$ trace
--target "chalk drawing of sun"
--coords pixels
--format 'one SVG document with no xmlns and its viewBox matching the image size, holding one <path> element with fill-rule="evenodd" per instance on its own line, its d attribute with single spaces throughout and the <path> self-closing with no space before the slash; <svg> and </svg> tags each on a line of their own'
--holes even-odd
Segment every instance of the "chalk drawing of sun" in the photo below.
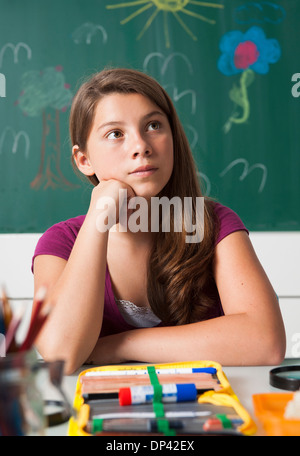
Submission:
<svg viewBox="0 0 300 456">
<path fill-rule="evenodd" d="M 187 15 L 208 23 L 214 25 L 216 21 L 186 8 L 189 5 L 195 5 L 200 7 L 217 8 L 224 8 L 224 6 L 220 4 L 208 2 L 204 2 L 195 0 L 135 0 L 106 6 L 107 9 L 114 9 L 130 7 L 138 7 L 135 11 L 127 17 L 121 21 L 122 26 L 147 10 L 154 9 L 151 15 L 147 20 L 143 28 L 137 37 L 138 41 L 143 36 L 146 31 L 151 25 L 154 20 L 159 13 L 162 12 L 164 20 L 164 31 L 166 47 L 170 47 L 170 42 L 167 18 L 168 14 L 171 14 L 175 18 L 186 33 L 196 42 L 197 38 L 188 27 L 182 18 L 182 15 Z"/>
</svg>

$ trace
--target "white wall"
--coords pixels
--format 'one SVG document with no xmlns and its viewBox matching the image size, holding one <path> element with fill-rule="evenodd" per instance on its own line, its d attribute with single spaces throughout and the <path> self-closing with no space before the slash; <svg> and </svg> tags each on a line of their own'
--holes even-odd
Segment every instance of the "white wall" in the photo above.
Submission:
<svg viewBox="0 0 300 456">
<path fill-rule="evenodd" d="M 286 358 L 300 358 L 300 232 L 256 232 L 250 234 L 251 239 L 257 254 L 278 296 L 281 310 L 286 328 L 287 343 Z"/>
<path fill-rule="evenodd" d="M 4 286 L 5 290 L 10 298 L 12 306 L 16 309 L 17 306 L 24 303 L 26 307 L 26 311 L 23 322 L 18 331 L 17 336 L 17 340 L 23 340 L 27 330 L 30 320 L 33 291 L 33 275 L 30 270 L 31 264 L 31 259 L 40 234 L 4 234 L 0 236 L 0 286 Z"/>
<path fill-rule="evenodd" d="M 0 237 L 0 284 L 5 286 L 8 295 L 14 298 L 31 298 L 33 295 L 33 276 L 30 269 L 31 265 L 31 260 L 37 242 L 41 234 L 2 234 Z"/>
<path fill-rule="evenodd" d="M 300 357 L 300 232 L 252 232 L 250 236 L 257 254 L 273 285 L 278 295 L 281 309 L 285 324 L 287 336 L 287 346 L 286 357 Z M 0 284 L 4 285 L 8 294 L 13 300 L 13 304 L 17 306 L 20 301 L 25 300 L 28 304 L 28 319 L 30 315 L 31 300 L 33 295 L 33 277 L 31 271 L 31 259 L 40 234 L 5 234 L 0 236 Z"/>
</svg>

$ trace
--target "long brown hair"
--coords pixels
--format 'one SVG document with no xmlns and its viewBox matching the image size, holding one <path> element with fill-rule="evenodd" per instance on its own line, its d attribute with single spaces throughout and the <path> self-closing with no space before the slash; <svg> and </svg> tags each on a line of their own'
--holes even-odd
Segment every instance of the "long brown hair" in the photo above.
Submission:
<svg viewBox="0 0 300 456">
<path fill-rule="evenodd" d="M 208 286 L 213 281 L 212 268 L 217 225 L 212 201 L 205 199 L 204 239 L 197 243 L 186 243 L 186 233 L 184 227 L 178 232 L 171 229 L 169 233 L 162 230 L 155 234 L 152 250 L 149 257 L 147 291 L 149 303 L 154 313 L 165 323 L 169 325 L 179 325 L 204 320 L 210 316 L 214 301 L 207 293 Z M 72 145 L 77 145 L 82 152 L 86 151 L 87 140 L 92 126 L 96 106 L 102 97 L 111 93 L 138 93 L 147 97 L 159 107 L 166 115 L 169 121 L 173 136 L 174 152 L 174 166 L 170 180 L 158 196 L 166 196 L 170 199 L 177 195 L 183 201 L 185 197 L 191 197 L 193 201 L 194 221 L 195 217 L 196 198 L 202 196 L 194 162 L 187 138 L 170 97 L 166 92 L 153 78 L 139 71 L 128 69 L 117 68 L 105 70 L 95 75 L 81 86 L 73 101 L 70 117 L 70 133 Z M 96 186 L 99 182 L 95 175 L 88 178 Z"/>
</svg>

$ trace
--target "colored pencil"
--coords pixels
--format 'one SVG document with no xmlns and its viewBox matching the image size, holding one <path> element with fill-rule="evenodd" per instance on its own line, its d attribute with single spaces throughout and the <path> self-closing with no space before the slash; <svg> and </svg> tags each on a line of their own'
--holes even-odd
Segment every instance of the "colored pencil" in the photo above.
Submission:
<svg viewBox="0 0 300 456">
<path fill-rule="evenodd" d="M 3 317 L 4 319 L 5 329 L 7 330 L 10 323 L 12 319 L 13 315 L 13 314 L 7 295 L 5 290 L 3 286 L 2 285 L 1 292 L 1 298 L 0 298 L 2 302 Z"/>
<path fill-rule="evenodd" d="M 41 309 L 40 313 L 32 323 L 30 327 L 26 337 L 24 341 L 19 349 L 20 352 L 24 351 L 29 350 L 31 349 L 36 339 L 42 328 L 48 317 L 51 310 L 51 306 L 48 306 L 43 309 Z"/>
<path fill-rule="evenodd" d="M 38 291 L 35 297 L 33 305 L 33 311 L 29 328 L 26 337 L 18 351 L 23 351 L 28 350 L 32 347 L 33 343 L 49 315 L 50 311 L 50 307 L 42 308 L 45 301 L 47 290 L 45 287 L 41 287 Z"/>
<path fill-rule="evenodd" d="M 24 315 L 25 311 L 25 307 L 23 306 L 22 306 L 13 314 L 12 319 L 6 333 L 6 351 L 9 352 L 12 345 L 16 346 L 16 342 L 15 339 L 16 333 L 20 325 Z"/>
</svg>

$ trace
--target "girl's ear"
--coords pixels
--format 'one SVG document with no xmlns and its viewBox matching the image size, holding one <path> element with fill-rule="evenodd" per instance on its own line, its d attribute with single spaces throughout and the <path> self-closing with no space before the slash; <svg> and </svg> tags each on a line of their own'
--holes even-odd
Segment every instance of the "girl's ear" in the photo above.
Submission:
<svg viewBox="0 0 300 456">
<path fill-rule="evenodd" d="M 75 145 L 72 149 L 72 153 L 74 161 L 75 162 L 77 167 L 84 175 L 89 176 L 93 175 L 95 174 L 92 166 L 89 159 L 86 154 L 79 149 L 79 146 Z"/>
</svg>

